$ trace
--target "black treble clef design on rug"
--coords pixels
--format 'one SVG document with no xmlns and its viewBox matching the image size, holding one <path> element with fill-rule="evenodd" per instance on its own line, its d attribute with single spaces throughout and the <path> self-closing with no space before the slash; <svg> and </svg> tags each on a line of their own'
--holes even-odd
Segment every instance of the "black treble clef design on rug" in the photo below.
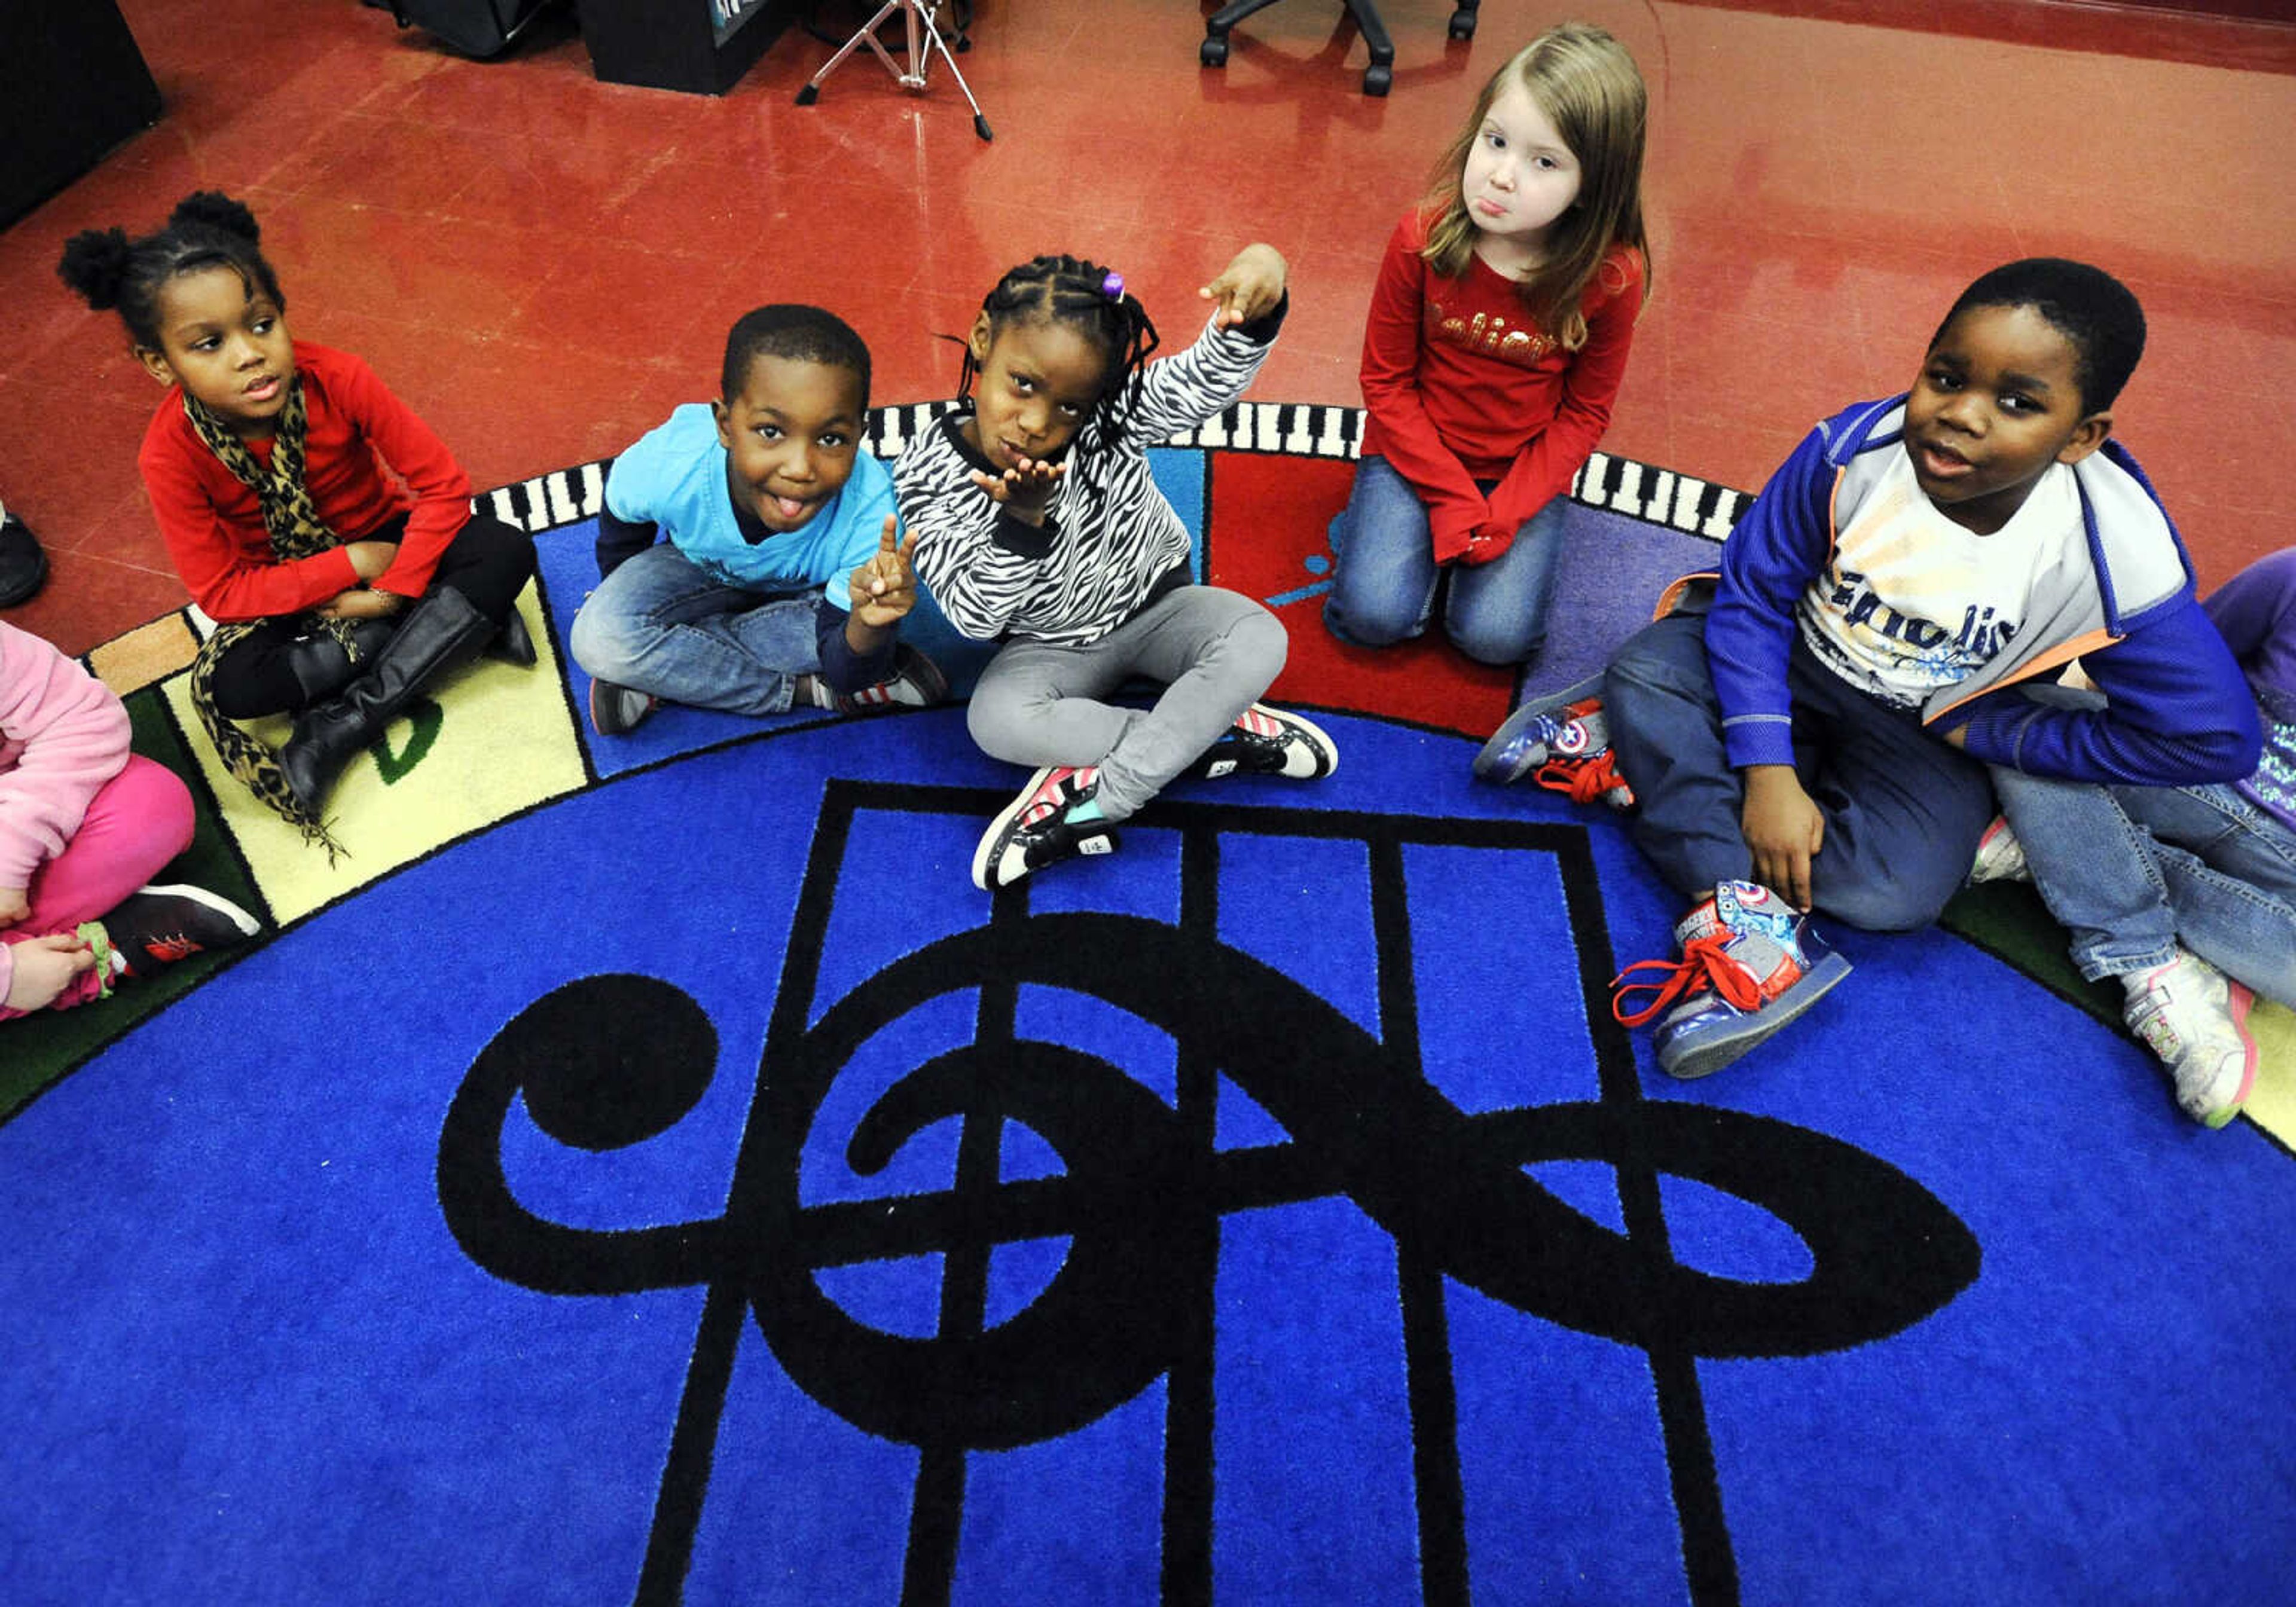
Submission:
<svg viewBox="0 0 2296 1607">
<path fill-rule="evenodd" d="M 474 1262 L 524 1287 L 573 1296 L 698 1285 L 709 1291 L 639 1599 L 677 1599 L 734 1351 L 746 1316 L 799 1388 L 861 1431 L 923 1449 L 904 1599 L 946 1597 L 967 1453 L 1051 1440 L 1092 1423 L 1170 1373 L 1175 1401 L 1203 1390 L 1210 1314 L 1174 1292 L 1203 1287 L 1223 1214 L 1342 1193 L 1397 1240 L 1407 1306 L 1454 1279 L 1522 1312 L 1648 1351 L 1657 1377 L 1693 1599 L 1734 1600 L 1736 1587 L 1697 1397 L 1696 1359 L 1809 1355 L 1884 1338 L 1936 1312 L 1977 1276 L 1979 1248 L 1965 1226 L 1921 1185 L 1881 1160 L 1824 1134 L 1739 1111 L 1630 1096 L 1468 1114 L 1425 1080 L 1412 1045 L 1384 1043 L 1279 971 L 1196 928 L 1111 914 L 1026 914 L 1013 902 L 987 925 L 939 939 L 882 969 L 806 1025 L 815 972 L 800 914 L 725 1212 L 708 1219 L 609 1233 L 540 1219 L 512 1197 L 501 1165 L 502 1127 L 515 1099 L 559 1142 L 603 1151 L 663 1133 L 700 1101 L 717 1064 L 717 1036 L 697 1004 L 669 983 L 627 974 L 578 979 L 543 996 L 506 1025 L 470 1069 L 441 1131 L 438 1184 L 447 1224 Z M 808 1204 L 800 1195 L 800 1157 L 837 1077 L 870 1037 L 936 997 L 969 991 L 980 1000 L 973 1039 L 909 1070 L 870 1106 L 844 1145 L 855 1173 L 877 1174 L 914 1135 L 952 1116 L 962 1120 L 955 1186 L 939 1192 Z M 1558 1159 L 1610 1162 L 1628 1179 L 1669 1174 L 1710 1185 L 1769 1212 L 1804 1241 L 1815 1265 L 1799 1283 L 1757 1283 L 1708 1274 L 1674 1260 L 1651 1201 L 1616 1233 L 1564 1203 L 1521 1168 Z M 1021 988 L 1063 989 L 1099 999 L 1171 1035 L 1183 1075 L 1228 1077 L 1288 1131 L 1290 1143 L 1216 1151 L 1207 1127 L 1086 1046 L 1033 1041 L 1013 1030 Z M 857 1319 L 821 1289 L 821 1268 L 931 1253 L 946 1258 L 939 1327 L 929 1338 L 883 1332 Z M 1203 1480 L 1175 1476 L 1167 1502 L 1166 1600 L 1209 1597 L 1209 1455 L 1174 1433 L 1168 1456 L 1203 1455 Z M 994 1326 L 983 1322 L 988 1253 L 999 1243 L 1067 1238 L 1066 1258 L 1033 1302 Z M 1456 1461 L 1447 1474 L 1419 1470 L 1428 1598 L 1465 1600 Z M 1059 1157 L 1056 1176 L 1000 1181 L 996 1147 L 1005 1121 L 1032 1129 Z M 1447 1357 L 1412 1354 L 1414 1413 L 1448 1411 Z"/>
</svg>

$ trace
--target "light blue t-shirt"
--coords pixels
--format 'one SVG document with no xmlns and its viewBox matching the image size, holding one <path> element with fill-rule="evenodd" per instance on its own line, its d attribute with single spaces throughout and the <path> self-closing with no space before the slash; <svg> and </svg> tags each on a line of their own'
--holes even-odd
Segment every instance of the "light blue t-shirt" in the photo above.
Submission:
<svg viewBox="0 0 2296 1607">
<path fill-rule="evenodd" d="M 619 455 L 610 471 L 604 496 L 611 512 L 627 522 L 655 524 L 688 560 L 728 586 L 759 591 L 800 591 L 819 587 L 840 610 L 849 607 L 849 574 L 878 551 L 884 517 L 896 511 L 890 473 L 865 449 L 857 452 L 849 480 L 802 527 L 751 544 L 737 524 L 727 481 L 727 452 L 719 440 L 712 411 L 707 404 L 686 404 Z"/>
</svg>

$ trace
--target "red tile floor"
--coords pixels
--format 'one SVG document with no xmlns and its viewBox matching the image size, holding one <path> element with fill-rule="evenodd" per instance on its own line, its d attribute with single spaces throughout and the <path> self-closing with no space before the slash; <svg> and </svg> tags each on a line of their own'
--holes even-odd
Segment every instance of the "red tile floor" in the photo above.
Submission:
<svg viewBox="0 0 2296 1607">
<path fill-rule="evenodd" d="M 2187 532 L 2205 586 L 2296 537 L 2296 193 L 2284 165 L 2296 113 L 2296 27 L 2165 21 L 2157 14 L 2041 0 L 1486 1 L 1472 45 L 1445 42 L 1450 0 L 1386 0 L 1399 53 L 1390 98 L 1358 94 L 1363 52 L 1328 0 L 1292 0 L 1242 26 L 1224 72 L 1196 65 L 1205 10 L 1145 0 L 981 0 L 964 70 L 997 135 L 980 144 L 953 83 L 907 94 L 865 54 L 849 61 L 810 109 L 791 100 L 830 49 L 793 28 L 726 97 L 698 97 L 596 83 L 568 8 L 496 62 L 459 61 L 353 0 L 120 0 L 167 102 L 163 120 L 0 237 L 0 495 L 44 534 L 54 565 L 47 590 L 9 618 L 79 652 L 181 603 L 135 479 L 135 453 L 158 392 L 127 357 L 116 322 L 74 303 L 53 273 L 64 237 L 92 225 L 152 228 L 185 191 L 222 186 L 257 208 L 300 336 L 359 351 L 437 427 L 483 488 L 616 452 L 679 402 L 709 394 L 726 324 L 762 299 L 818 299 L 849 316 L 873 345 L 879 402 L 925 400 L 954 390 L 955 332 L 1003 266 L 1044 249 L 1074 249 L 1119 264 L 1176 336 L 1194 327 L 1194 289 L 1247 239 L 1274 242 L 1293 263 L 1294 313 L 1255 393 L 1267 399 L 1353 403 L 1359 326 L 1382 243 L 1483 79 L 1513 47 L 1562 13 L 1599 20 L 1629 44 L 1653 90 L 1646 186 L 1658 277 L 1607 445 L 1622 455 L 1752 487 L 1820 414 L 1903 386 L 1948 300 L 1975 272 L 2018 254 L 2080 256 L 2122 275 L 2146 302 L 2153 340 L 2118 416 Z M 824 0 L 824 26 L 857 26 L 864 4 Z"/>
</svg>

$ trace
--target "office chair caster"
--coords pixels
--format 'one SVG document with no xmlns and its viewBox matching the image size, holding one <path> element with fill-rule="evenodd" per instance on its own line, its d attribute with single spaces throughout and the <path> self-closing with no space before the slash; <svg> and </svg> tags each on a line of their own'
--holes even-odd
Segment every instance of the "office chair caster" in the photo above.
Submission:
<svg viewBox="0 0 2296 1607">
<path fill-rule="evenodd" d="M 1208 37 L 1200 45 L 1200 63 L 1206 68 L 1219 68 L 1225 66 L 1228 57 L 1229 46 L 1226 38 Z"/>
<path fill-rule="evenodd" d="M 1372 96 L 1387 96 L 1391 86 L 1392 76 L 1390 66 L 1382 63 L 1374 63 L 1365 70 L 1362 82 L 1363 94 Z"/>
<path fill-rule="evenodd" d="M 1470 40 L 1474 37 L 1477 22 L 1476 4 L 1466 4 L 1456 10 L 1448 20 L 1447 30 L 1449 39 L 1464 41 Z"/>
</svg>

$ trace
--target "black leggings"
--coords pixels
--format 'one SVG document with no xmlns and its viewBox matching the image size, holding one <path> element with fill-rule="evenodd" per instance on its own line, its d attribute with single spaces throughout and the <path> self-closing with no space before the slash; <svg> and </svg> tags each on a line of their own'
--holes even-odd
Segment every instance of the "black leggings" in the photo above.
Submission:
<svg viewBox="0 0 2296 1607">
<path fill-rule="evenodd" d="M 481 613 L 498 622 L 506 618 L 536 568 L 532 542 L 525 533 L 488 514 L 474 514 L 444 550 L 426 595 L 450 586 Z M 303 636 L 303 614 L 265 618 L 217 663 L 212 685 L 217 711 L 233 719 L 249 719 L 300 709 L 303 694 L 287 658 L 288 649 Z M 406 519 L 401 514 L 364 538 L 395 542 L 403 538 Z"/>
</svg>

